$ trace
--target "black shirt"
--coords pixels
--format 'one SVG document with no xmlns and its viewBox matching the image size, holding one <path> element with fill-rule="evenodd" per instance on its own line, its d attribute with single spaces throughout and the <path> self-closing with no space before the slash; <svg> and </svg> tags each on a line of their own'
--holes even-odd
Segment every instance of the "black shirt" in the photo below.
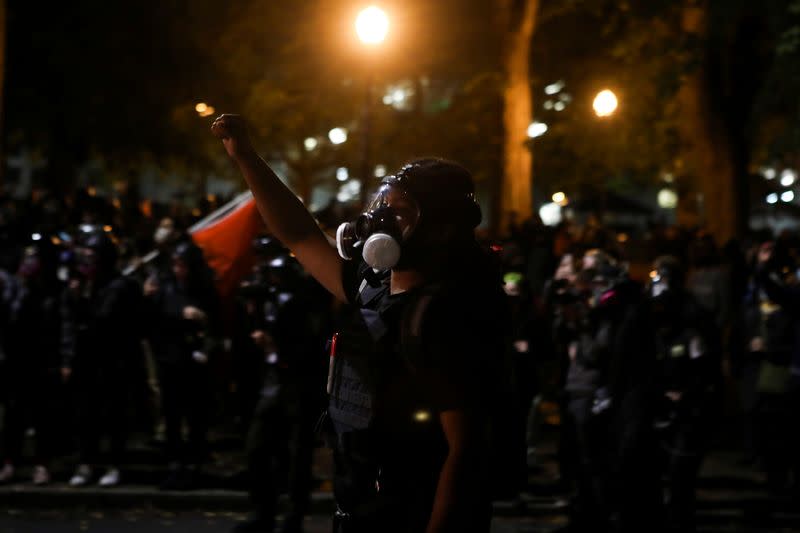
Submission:
<svg viewBox="0 0 800 533">
<path fill-rule="evenodd" d="M 424 531 L 429 519 L 442 467 L 447 456 L 448 448 L 439 417 L 442 412 L 450 410 L 465 410 L 482 419 L 486 416 L 481 391 L 485 388 L 481 382 L 489 365 L 486 360 L 492 353 L 492 343 L 497 337 L 485 312 L 491 313 L 491 306 L 481 305 L 474 295 L 458 288 L 443 288 L 433 291 L 428 287 L 422 287 L 398 294 L 390 294 L 388 274 L 382 278 L 379 286 L 362 291 L 364 264 L 344 263 L 343 284 L 348 300 L 353 307 L 376 311 L 386 327 L 371 364 L 380 369 L 376 393 L 373 428 L 376 441 L 378 472 L 378 507 L 392 519 L 393 531 Z M 401 327 L 406 331 L 409 317 L 408 305 L 419 306 L 426 293 L 432 295 L 426 304 L 419 334 L 419 346 L 411 349 L 406 341 L 401 343 Z M 486 525 L 471 530 L 488 532 L 490 508 L 488 498 L 472 507 L 475 514 L 468 523 Z"/>
</svg>

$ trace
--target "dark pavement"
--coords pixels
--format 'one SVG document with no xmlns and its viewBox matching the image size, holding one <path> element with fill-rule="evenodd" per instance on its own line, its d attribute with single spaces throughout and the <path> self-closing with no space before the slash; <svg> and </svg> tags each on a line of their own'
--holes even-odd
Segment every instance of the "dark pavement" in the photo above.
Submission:
<svg viewBox="0 0 800 533">
<path fill-rule="evenodd" d="M 66 486 L 72 463 L 66 462 L 56 474 L 56 482 L 41 489 L 25 482 L 0 487 L 0 533 L 54 532 L 142 532 L 159 531 L 225 532 L 246 516 L 249 506 L 240 474 L 242 460 L 238 444 L 232 442 L 226 446 L 218 445 L 213 459 L 204 470 L 205 484 L 197 490 L 185 492 L 159 491 L 156 487 L 163 474 L 163 468 L 150 463 L 159 457 L 142 449 L 132 451 L 132 463 L 123 468 L 123 485 L 108 490 L 92 486 L 78 490 Z M 740 454 L 731 450 L 735 440 L 720 437 L 704 463 L 698 486 L 698 530 L 702 532 L 748 533 L 800 531 L 800 499 L 787 494 L 769 493 L 757 468 L 742 464 Z M 500 533 L 535 533 L 556 531 L 566 525 L 569 495 L 558 485 L 555 458 L 555 432 L 549 430 L 537 454 L 538 464 L 531 470 L 529 489 L 519 501 L 496 504 L 493 531 Z M 307 523 L 307 533 L 330 531 L 329 517 L 334 505 L 330 488 L 330 457 L 326 450 L 318 449 L 315 457 L 314 470 L 317 487 L 313 495 L 312 514 Z"/>
<path fill-rule="evenodd" d="M 245 518 L 245 514 L 231 513 L 197 512 L 189 513 L 173 513 L 149 509 L 151 510 L 131 510 L 123 512 L 88 512 L 68 514 L 62 511 L 46 511 L 7 512 L 0 515 L 0 533 L 151 533 L 226 533 L 239 521 Z M 542 533 L 552 531 L 564 524 L 563 520 L 546 521 L 520 518 L 515 519 L 506 518 L 495 520 L 493 531 L 499 533 Z M 331 529 L 330 520 L 324 516 L 314 516 L 307 519 L 305 525 L 305 533 L 330 533 Z"/>
<path fill-rule="evenodd" d="M 106 490 L 96 488 L 72 489 L 60 484 L 40 489 L 21 483 L 0 488 L 0 533 L 143 532 L 225 532 L 245 517 L 248 508 L 246 495 L 242 491 L 229 489 L 205 489 L 188 492 L 164 492 L 147 485 L 128 485 Z M 800 506 L 798 500 L 787 495 L 770 494 L 764 487 L 762 476 L 752 467 L 740 465 L 738 453 L 717 450 L 705 462 L 698 488 L 698 532 L 722 533 L 800 532 Z M 497 504 L 493 531 L 499 533 L 539 533 L 557 531 L 567 523 L 567 496 L 559 491 L 555 482 L 555 464 L 547 455 L 532 477 L 530 490 L 519 502 Z M 328 518 L 332 503 L 331 493 L 324 486 L 314 493 L 313 515 L 307 520 L 306 531 L 310 533 L 331 531 Z"/>
</svg>

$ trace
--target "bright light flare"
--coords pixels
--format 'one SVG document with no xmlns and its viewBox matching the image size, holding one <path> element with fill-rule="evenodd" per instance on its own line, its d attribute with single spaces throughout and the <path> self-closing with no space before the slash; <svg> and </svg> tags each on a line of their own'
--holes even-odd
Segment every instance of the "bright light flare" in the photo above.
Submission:
<svg viewBox="0 0 800 533">
<path fill-rule="evenodd" d="M 335 145 L 340 145 L 347 141 L 348 137 L 347 131 L 343 128 L 338 127 L 330 130 L 328 136 L 331 143 Z"/>
<path fill-rule="evenodd" d="M 425 410 L 421 410 L 414 413 L 414 420 L 421 423 L 429 421 L 431 418 L 431 413 Z"/>
<path fill-rule="evenodd" d="M 599 92 L 596 96 L 593 102 L 593 109 L 598 117 L 607 117 L 612 115 L 618 108 L 618 99 L 613 91 L 606 89 Z"/>
<path fill-rule="evenodd" d="M 557 204 L 557 205 L 562 207 L 568 205 L 568 200 L 566 194 L 563 192 L 557 192 L 552 195 L 552 199 L 553 203 Z"/>
<path fill-rule="evenodd" d="M 675 209 L 678 204 L 678 196 L 676 192 L 672 189 L 668 188 L 664 188 L 659 191 L 657 197 L 657 202 L 659 206 L 664 209 Z"/>
<path fill-rule="evenodd" d="M 207 117 L 215 113 L 215 108 L 203 102 L 199 102 L 201 103 L 196 104 L 195 109 L 199 116 L 203 117 Z"/>
<path fill-rule="evenodd" d="M 545 94 L 550 95 L 554 95 L 560 92 L 565 86 L 564 80 L 560 80 L 556 82 L 545 86 L 544 90 Z"/>
<path fill-rule="evenodd" d="M 789 169 L 782 170 L 780 181 L 781 185 L 787 187 L 793 185 L 797 178 L 796 174 L 793 170 Z"/>
<path fill-rule="evenodd" d="M 769 204 L 775 204 L 777 203 L 779 198 L 777 193 L 769 193 L 766 198 L 766 202 Z"/>
<path fill-rule="evenodd" d="M 795 197 L 795 195 L 793 191 L 786 191 L 781 194 L 781 200 L 785 203 L 789 203 L 793 201 Z"/>
<path fill-rule="evenodd" d="M 532 138 L 536 138 L 541 136 L 545 134 L 548 130 L 547 124 L 540 122 L 532 122 L 527 129 L 527 133 L 528 137 Z"/>
<path fill-rule="evenodd" d="M 356 18 L 355 25 L 356 32 L 359 38 L 364 44 L 373 45 L 377 45 L 384 41 L 388 33 L 389 27 L 389 19 L 387 13 L 376 6 L 369 6 L 361 11 Z"/>
<path fill-rule="evenodd" d="M 551 226 L 557 226 L 562 220 L 561 207 L 555 203 L 546 203 L 539 210 L 539 215 L 544 225 Z"/>
</svg>

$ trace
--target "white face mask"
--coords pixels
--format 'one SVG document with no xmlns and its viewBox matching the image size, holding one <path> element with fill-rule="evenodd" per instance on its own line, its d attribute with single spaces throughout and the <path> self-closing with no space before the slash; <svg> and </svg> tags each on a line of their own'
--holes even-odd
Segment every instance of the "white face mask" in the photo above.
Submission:
<svg viewBox="0 0 800 533">
<path fill-rule="evenodd" d="M 154 234 L 154 241 L 157 245 L 161 245 L 165 243 L 169 240 L 172 235 L 172 231 L 170 228 L 158 227 Z"/>
</svg>

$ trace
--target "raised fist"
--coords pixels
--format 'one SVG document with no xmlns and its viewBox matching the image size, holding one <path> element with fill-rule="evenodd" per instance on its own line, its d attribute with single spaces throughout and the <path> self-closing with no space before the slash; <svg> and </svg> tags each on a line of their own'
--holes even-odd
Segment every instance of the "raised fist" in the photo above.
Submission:
<svg viewBox="0 0 800 533">
<path fill-rule="evenodd" d="M 222 114 L 213 123 L 211 127 L 211 131 L 217 138 L 221 139 L 230 157 L 235 159 L 247 153 L 253 152 L 253 148 L 249 137 L 244 119 L 240 115 L 232 114 Z"/>
</svg>

